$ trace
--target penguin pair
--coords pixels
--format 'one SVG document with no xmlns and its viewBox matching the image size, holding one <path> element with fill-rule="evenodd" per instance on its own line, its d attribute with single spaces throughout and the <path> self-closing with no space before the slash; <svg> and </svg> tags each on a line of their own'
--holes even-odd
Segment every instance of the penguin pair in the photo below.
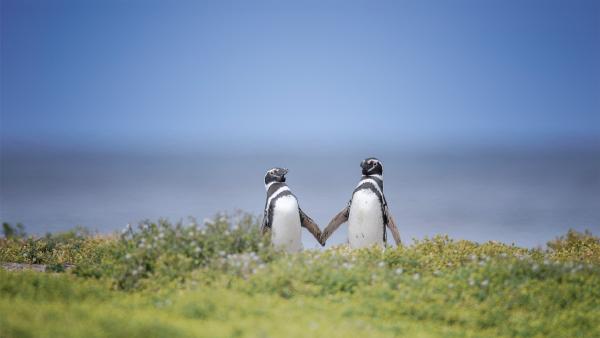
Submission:
<svg viewBox="0 0 600 338">
<path fill-rule="evenodd" d="M 270 169 L 265 176 L 265 185 L 267 192 L 264 214 L 261 230 L 263 234 L 271 230 L 272 245 L 290 252 L 302 251 L 301 228 L 305 227 L 317 240 L 323 247 L 326 241 L 339 226 L 347 221 L 349 225 L 348 230 L 348 241 L 352 249 L 370 246 L 374 244 L 385 245 L 387 241 L 386 234 L 386 227 L 389 228 L 397 245 L 401 243 L 399 232 L 395 222 L 389 210 L 383 191 L 383 167 L 380 161 L 375 158 L 367 158 L 361 162 L 362 178 L 354 191 L 351 199 L 346 207 L 333 218 L 322 233 L 317 224 L 300 209 L 297 199 L 290 190 L 286 183 L 287 169 L 279 168 Z"/>
</svg>

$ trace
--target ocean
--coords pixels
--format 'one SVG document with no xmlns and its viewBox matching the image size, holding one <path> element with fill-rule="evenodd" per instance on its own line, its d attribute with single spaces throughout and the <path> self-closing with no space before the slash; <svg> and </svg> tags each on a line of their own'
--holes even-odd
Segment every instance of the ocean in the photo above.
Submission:
<svg viewBox="0 0 600 338">
<path fill-rule="evenodd" d="M 2 222 L 23 223 L 29 233 L 39 234 L 64 230 L 81 225 L 102 233 L 117 231 L 129 223 L 162 218 L 186 222 L 191 216 L 201 221 L 218 213 L 242 210 L 261 216 L 265 201 L 264 172 L 271 167 L 280 166 L 290 168 L 287 182 L 299 200 L 300 206 L 323 228 L 334 215 L 346 205 L 360 177 L 359 163 L 366 156 L 377 156 L 384 164 L 384 191 L 405 243 L 439 234 L 481 242 L 493 240 L 529 247 L 540 246 L 571 228 L 581 231 L 588 229 L 600 235 L 600 149 L 579 147 L 520 149 L 505 147 L 475 148 L 387 150 L 376 154 L 347 151 L 285 154 L 260 152 L 172 152 L 168 153 L 55 150 L 4 150 L 0 161 L 0 217 Z M 346 226 L 342 226 L 329 241 L 327 245 L 345 242 Z M 306 248 L 317 248 L 317 244 L 305 230 L 303 240 Z"/>
</svg>

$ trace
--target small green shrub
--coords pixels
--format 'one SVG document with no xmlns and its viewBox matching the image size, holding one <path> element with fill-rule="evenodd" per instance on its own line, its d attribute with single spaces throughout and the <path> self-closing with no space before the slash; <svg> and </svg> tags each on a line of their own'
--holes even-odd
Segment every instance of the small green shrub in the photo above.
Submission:
<svg viewBox="0 0 600 338">
<path fill-rule="evenodd" d="M 25 229 L 22 223 L 17 223 L 14 227 L 10 224 L 6 222 L 3 222 L 2 225 L 4 237 L 7 239 L 19 238 L 23 238 L 27 236 L 26 235 Z"/>
<path fill-rule="evenodd" d="M 553 259 L 564 261 L 576 261 L 580 262 L 600 264 L 600 237 L 594 236 L 588 231 L 581 233 L 570 229 L 567 234 L 547 243 L 549 250 L 549 256 Z"/>
<path fill-rule="evenodd" d="M 207 220 L 203 224 L 199 224 L 194 220 L 185 226 L 181 223 L 173 224 L 161 219 L 158 223 L 148 222 L 141 222 L 136 229 L 128 226 L 124 229 L 120 239 L 120 244 L 115 252 L 114 272 L 119 288 L 130 289 L 139 286 L 141 281 L 150 278 L 154 281 L 165 282 L 173 280 L 185 281 L 190 272 L 229 255 L 253 252 L 264 252 L 268 247 L 266 239 L 260 235 L 257 219 L 249 214 L 239 213 L 231 217 L 224 215 L 218 215 L 212 220 Z"/>
</svg>

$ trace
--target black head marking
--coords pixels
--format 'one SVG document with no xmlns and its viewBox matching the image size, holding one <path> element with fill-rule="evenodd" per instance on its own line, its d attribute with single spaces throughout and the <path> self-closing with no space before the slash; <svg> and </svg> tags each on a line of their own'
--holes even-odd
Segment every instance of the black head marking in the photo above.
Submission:
<svg viewBox="0 0 600 338">
<path fill-rule="evenodd" d="M 362 161 L 360 165 L 362 169 L 362 174 L 366 176 L 373 175 L 382 175 L 383 171 L 383 167 L 381 162 L 377 159 L 373 157 L 371 157 Z"/>
<path fill-rule="evenodd" d="M 288 172 L 288 169 L 275 167 L 267 171 L 265 175 L 265 184 L 268 184 L 274 182 L 285 182 L 286 180 L 285 176 Z"/>
</svg>

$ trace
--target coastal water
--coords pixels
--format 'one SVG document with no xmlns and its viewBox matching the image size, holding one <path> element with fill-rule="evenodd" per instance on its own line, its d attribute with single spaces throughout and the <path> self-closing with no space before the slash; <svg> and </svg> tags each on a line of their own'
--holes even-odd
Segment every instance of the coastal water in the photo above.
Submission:
<svg viewBox="0 0 600 338">
<path fill-rule="evenodd" d="M 0 166 L 0 217 L 3 222 L 22 222 L 30 233 L 43 233 L 68 229 L 76 225 L 82 225 L 104 233 L 121 229 L 125 224 L 163 217 L 175 221 L 187 221 L 189 215 L 201 220 L 218 212 L 240 209 L 260 215 L 264 204 L 263 174 L 271 166 L 284 166 L 290 169 L 287 182 L 298 198 L 301 206 L 322 228 L 347 203 L 360 175 L 359 163 L 363 157 L 373 154 L 330 153 L 282 155 L 261 153 L 237 153 L 215 154 L 199 152 L 153 154 L 149 152 L 15 151 L 3 151 Z M 600 148 L 549 148 L 518 150 L 508 148 L 436 150 L 388 151 L 376 154 L 384 163 L 385 193 L 404 241 L 439 234 L 479 241 L 495 240 L 527 246 L 542 245 L 571 228 L 600 234 Z M 335 244 L 345 242 L 346 227 L 342 226 L 329 242 Z M 305 232 L 304 247 L 315 248 L 317 243 Z"/>
</svg>

